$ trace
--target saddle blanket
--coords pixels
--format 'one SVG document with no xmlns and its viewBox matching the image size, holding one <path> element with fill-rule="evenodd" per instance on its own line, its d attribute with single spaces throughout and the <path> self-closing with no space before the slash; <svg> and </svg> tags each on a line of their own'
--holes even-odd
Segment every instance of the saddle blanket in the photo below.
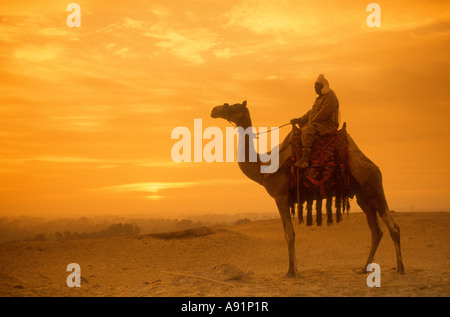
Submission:
<svg viewBox="0 0 450 317">
<path fill-rule="evenodd" d="M 292 179 L 291 184 L 294 189 L 300 183 L 301 191 L 316 192 L 320 193 L 321 199 L 329 195 L 333 196 L 337 194 L 342 194 L 350 189 L 349 154 L 348 145 L 345 128 L 316 138 L 312 146 L 308 169 L 298 170 L 294 166 L 291 167 Z M 300 137 L 301 132 L 299 128 L 293 131 L 293 136 L 292 140 L 294 149 L 291 161 L 293 165 L 296 161 L 300 159 L 302 152 Z"/>
</svg>

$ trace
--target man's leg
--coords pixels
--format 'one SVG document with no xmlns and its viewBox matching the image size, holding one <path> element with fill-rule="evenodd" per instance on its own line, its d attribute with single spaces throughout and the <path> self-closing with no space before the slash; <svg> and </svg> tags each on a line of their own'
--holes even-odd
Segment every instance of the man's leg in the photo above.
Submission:
<svg viewBox="0 0 450 317">
<path fill-rule="evenodd" d="M 303 149 L 302 156 L 300 160 L 296 162 L 295 166 L 301 169 L 307 168 L 309 165 L 309 159 L 311 152 L 311 148 L 314 140 L 316 136 L 316 132 L 315 128 L 311 125 L 307 125 L 301 128 L 301 139 L 303 147 Z"/>
</svg>

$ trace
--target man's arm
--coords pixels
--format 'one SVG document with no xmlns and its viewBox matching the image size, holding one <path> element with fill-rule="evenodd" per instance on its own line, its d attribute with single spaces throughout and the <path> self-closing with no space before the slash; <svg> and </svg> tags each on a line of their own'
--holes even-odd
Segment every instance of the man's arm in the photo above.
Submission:
<svg viewBox="0 0 450 317">
<path fill-rule="evenodd" d="M 291 124 L 297 124 L 301 127 L 308 123 L 309 117 L 311 110 L 309 110 L 306 114 L 301 117 L 297 118 L 291 120 Z"/>
</svg>

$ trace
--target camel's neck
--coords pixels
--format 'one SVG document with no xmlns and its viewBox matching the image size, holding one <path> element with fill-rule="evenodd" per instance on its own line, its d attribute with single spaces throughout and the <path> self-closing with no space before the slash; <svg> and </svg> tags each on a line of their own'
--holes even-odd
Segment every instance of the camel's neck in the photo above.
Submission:
<svg viewBox="0 0 450 317">
<path fill-rule="evenodd" d="M 257 183 L 261 184 L 263 176 L 261 172 L 261 164 L 258 153 L 256 156 L 257 158 L 256 162 L 250 161 L 250 150 L 256 152 L 254 148 L 254 144 L 247 135 L 245 138 L 245 142 L 244 146 L 245 152 L 245 159 L 241 162 L 238 161 L 238 164 L 242 172 L 249 178 Z M 245 130 L 252 126 L 250 115 L 249 114 L 240 122 L 236 122 L 236 125 L 243 128 Z"/>
</svg>

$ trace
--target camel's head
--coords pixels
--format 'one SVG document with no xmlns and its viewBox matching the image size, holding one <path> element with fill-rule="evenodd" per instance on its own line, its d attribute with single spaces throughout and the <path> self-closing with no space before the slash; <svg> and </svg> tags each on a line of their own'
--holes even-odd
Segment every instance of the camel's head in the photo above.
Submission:
<svg viewBox="0 0 450 317">
<path fill-rule="evenodd" d="M 249 114 L 247 106 L 247 101 L 243 101 L 242 105 L 238 103 L 239 104 L 230 105 L 226 103 L 222 105 L 214 107 L 211 113 L 211 118 L 222 118 L 234 123 L 238 125 L 241 122 L 247 118 L 249 118 Z"/>
</svg>

